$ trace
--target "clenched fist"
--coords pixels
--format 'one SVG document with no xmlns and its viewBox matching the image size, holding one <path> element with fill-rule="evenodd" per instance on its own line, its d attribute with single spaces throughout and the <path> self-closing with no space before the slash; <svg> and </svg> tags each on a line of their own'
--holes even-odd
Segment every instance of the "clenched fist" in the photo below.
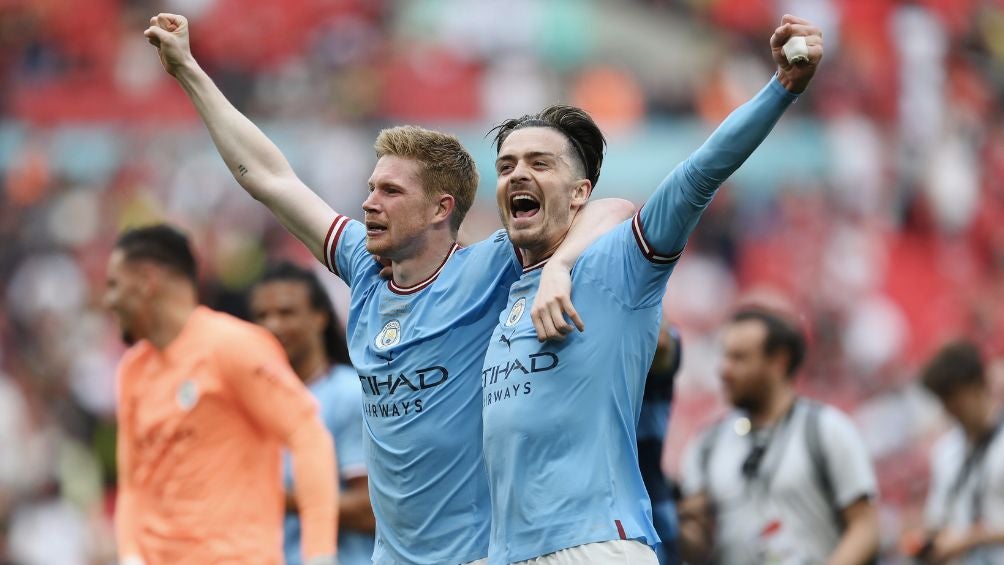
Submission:
<svg viewBox="0 0 1004 565">
<path fill-rule="evenodd" d="M 823 56 L 823 44 L 822 31 L 806 20 L 790 15 L 783 15 L 781 24 L 774 32 L 770 41 L 772 56 L 778 67 L 778 79 L 787 90 L 794 93 L 799 93 L 804 91 L 816 71 L 817 67 Z M 808 61 L 793 63 L 789 62 L 783 52 L 783 46 L 793 36 L 804 36 L 808 50 Z"/>
<path fill-rule="evenodd" d="M 150 19 L 150 27 L 145 30 L 144 34 L 148 41 L 157 48 L 161 62 L 167 72 L 173 75 L 182 67 L 194 61 L 191 52 L 189 42 L 189 28 L 187 19 L 181 15 L 161 13 Z"/>
</svg>

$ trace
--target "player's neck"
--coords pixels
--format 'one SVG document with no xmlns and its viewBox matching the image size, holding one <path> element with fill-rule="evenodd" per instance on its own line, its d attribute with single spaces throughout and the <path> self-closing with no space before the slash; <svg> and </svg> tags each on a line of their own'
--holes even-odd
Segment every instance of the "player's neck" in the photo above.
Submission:
<svg viewBox="0 0 1004 565">
<path fill-rule="evenodd" d="M 421 249 L 406 259 L 392 261 L 392 270 L 394 283 L 400 287 L 411 287 L 423 282 L 433 275 L 442 265 L 451 252 L 456 241 L 455 234 L 448 232 L 435 232 Z"/>
<path fill-rule="evenodd" d="M 322 347 L 312 351 L 294 364 L 294 370 L 305 385 L 309 385 L 325 375 L 330 368 L 330 363 Z"/>
<path fill-rule="evenodd" d="M 560 240 L 552 245 L 546 246 L 527 248 L 520 248 L 520 253 L 523 259 L 523 266 L 527 267 L 535 265 L 551 257 L 554 253 L 560 244 Z"/>
<path fill-rule="evenodd" d="M 193 297 L 189 298 L 184 297 L 174 300 L 156 300 L 154 307 L 155 311 L 149 335 L 145 338 L 158 349 L 163 350 L 179 335 L 198 304 Z"/>
<path fill-rule="evenodd" d="M 536 244 L 525 247 L 520 247 L 520 252 L 523 259 L 524 267 L 533 266 L 553 256 L 564 240 L 567 233 L 567 231 L 551 241 L 543 241 Z"/>
<path fill-rule="evenodd" d="M 792 407 L 796 399 L 795 391 L 789 386 L 781 385 L 774 393 L 769 395 L 764 403 L 756 411 L 752 411 L 749 415 L 750 421 L 754 428 L 761 428 L 771 426 L 782 420 Z"/>
</svg>

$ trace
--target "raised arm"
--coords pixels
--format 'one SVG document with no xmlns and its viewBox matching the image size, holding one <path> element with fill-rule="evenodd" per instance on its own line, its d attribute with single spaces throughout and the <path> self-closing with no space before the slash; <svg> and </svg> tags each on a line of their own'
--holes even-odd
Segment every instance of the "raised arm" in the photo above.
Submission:
<svg viewBox="0 0 1004 565">
<path fill-rule="evenodd" d="M 539 341 L 562 340 L 574 328 L 569 322 L 569 318 L 580 332 L 585 330 L 584 323 L 573 306 L 571 299 L 571 268 L 585 249 L 599 237 L 635 214 L 635 205 L 625 199 L 609 198 L 590 202 L 577 213 L 565 238 L 543 269 L 539 288 L 531 309 L 531 316 Z"/>
<path fill-rule="evenodd" d="M 654 258 L 668 263 L 679 255 L 702 213 L 710 203 L 719 186 L 740 167 L 766 137 L 789 106 L 807 86 L 814 74 L 823 54 L 822 36 L 820 30 L 807 21 L 786 14 L 770 40 L 773 57 L 778 66 L 776 76 L 752 99 L 732 112 L 729 116 L 699 149 L 671 172 L 640 211 L 637 225 Z M 796 64 L 788 63 L 782 51 L 783 44 L 793 36 L 805 36 L 809 52 L 808 61 Z"/>
<path fill-rule="evenodd" d="M 150 43 L 157 47 L 163 66 L 180 84 L 195 106 L 207 128 L 219 153 L 236 180 L 250 195 L 268 207 L 284 227 L 308 247 L 315 257 L 324 262 L 323 244 L 326 233 L 336 214 L 324 201 L 298 178 L 281 152 L 252 122 L 232 105 L 198 64 L 191 52 L 189 44 L 189 24 L 183 16 L 163 13 L 150 19 L 150 26 L 144 33 Z"/>
</svg>

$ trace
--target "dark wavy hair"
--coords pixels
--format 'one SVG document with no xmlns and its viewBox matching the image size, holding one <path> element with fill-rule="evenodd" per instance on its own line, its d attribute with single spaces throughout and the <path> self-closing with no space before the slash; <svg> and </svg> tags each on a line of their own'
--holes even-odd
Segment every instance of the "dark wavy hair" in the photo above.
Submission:
<svg viewBox="0 0 1004 565">
<path fill-rule="evenodd" d="M 323 330 L 323 339 L 326 353 L 330 361 L 341 364 L 351 365 L 346 339 L 328 294 L 321 285 L 320 281 L 314 272 L 287 261 L 283 261 L 267 267 L 263 275 L 255 286 L 273 282 L 293 282 L 305 285 L 307 289 L 311 308 L 327 315 L 327 322 Z"/>
<path fill-rule="evenodd" d="M 552 105 L 537 113 L 507 120 L 491 129 L 488 134 L 495 132 L 494 141 L 496 152 L 500 151 L 505 140 L 513 131 L 528 127 L 548 127 L 556 130 L 565 136 L 582 165 L 584 174 L 595 189 L 599 178 L 606 145 L 606 141 L 600 129 L 588 113 L 577 107 L 565 105 Z"/>
<path fill-rule="evenodd" d="M 986 382 L 984 362 L 981 351 L 976 344 L 965 340 L 958 340 L 945 345 L 926 363 L 921 372 L 921 382 L 923 386 L 940 398 L 944 399 L 956 391 L 969 386 L 985 386 Z"/>
</svg>

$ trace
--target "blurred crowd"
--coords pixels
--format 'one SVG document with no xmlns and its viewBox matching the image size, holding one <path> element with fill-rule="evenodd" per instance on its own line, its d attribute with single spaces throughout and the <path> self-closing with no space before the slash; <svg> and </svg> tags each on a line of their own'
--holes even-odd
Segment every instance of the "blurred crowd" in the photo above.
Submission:
<svg viewBox="0 0 1004 565">
<path fill-rule="evenodd" d="M 160 219 L 175 221 L 189 231 L 200 255 L 205 303 L 240 315 L 245 291 L 272 257 L 310 263 L 310 255 L 231 179 L 189 103 L 141 35 L 150 16 L 165 10 L 189 16 L 197 58 L 232 101 L 276 140 L 302 178 L 338 210 L 358 218 L 373 162 L 372 140 L 381 127 L 410 122 L 457 133 L 479 162 L 482 178 L 479 198 L 462 231 L 472 241 L 497 229 L 492 149 L 484 134 L 499 121 L 561 100 L 588 108 L 608 134 L 609 152 L 598 192 L 643 203 L 648 193 L 727 113 L 763 85 L 772 72 L 767 41 L 783 12 L 811 19 L 825 30 L 826 52 L 821 72 L 764 146 L 722 191 L 700 224 L 668 287 L 666 316 L 681 329 L 685 352 L 663 468 L 670 476 L 678 470 L 680 446 L 723 408 L 715 366 L 718 327 L 739 300 L 783 301 L 798 311 L 810 336 L 808 364 L 799 380 L 802 391 L 845 409 L 862 430 L 880 477 L 883 545 L 892 564 L 902 535 L 918 528 L 928 475 L 926 452 L 946 424 L 936 404 L 915 382 L 918 365 L 950 336 L 972 336 L 993 359 L 1004 354 L 1004 90 L 1004 4 L 991 0 L 274 0 L 0 0 L 0 555 L 17 564 L 102 564 L 115 562 L 110 513 L 114 496 L 114 373 L 124 345 L 101 305 L 106 257 L 120 228 Z M 993 365 L 999 399 L 1004 400 L 1004 364 Z M 345 290 L 331 282 L 336 301 L 344 307 Z"/>
</svg>

